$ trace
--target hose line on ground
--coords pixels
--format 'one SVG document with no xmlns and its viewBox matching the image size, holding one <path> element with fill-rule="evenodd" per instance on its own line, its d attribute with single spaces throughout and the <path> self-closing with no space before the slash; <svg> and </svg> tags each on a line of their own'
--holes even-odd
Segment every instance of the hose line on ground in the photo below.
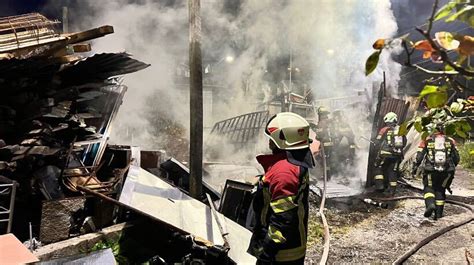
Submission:
<svg viewBox="0 0 474 265">
<path fill-rule="evenodd" d="M 324 178 L 323 183 L 323 191 L 321 197 L 321 202 L 319 212 L 323 224 L 324 232 L 324 248 L 322 256 L 321 255 L 320 265 L 323 265 L 327 263 L 330 245 L 330 241 L 329 226 L 325 217 L 324 212 L 326 196 L 327 184 L 327 172 L 326 167 L 327 169 L 326 158 L 324 148 L 322 145 L 321 152 L 321 153 L 323 161 L 323 174 Z"/>
<path fill-rule="evenodd" d="M 446 202 L 452 204 L 468 209 L 471 213 L 470 217 L 455 223 L 447 226 L 424 238 L 398 258 L 391 264 L 399 265 L 406 261 L 422 247 L 443 234 L 456 228 L 464 225 L 474 221 L 474 210 L 472 206 L 468 204 L 453 200 L 448 199 Z M 396 201 L 410 199 L 415 199 L 424 200 L 424 198 L 416 196 L 398 196 L 400 197 L 386 198 L 372 198 L 370 199 L 381 201 Z"/>
</svg>

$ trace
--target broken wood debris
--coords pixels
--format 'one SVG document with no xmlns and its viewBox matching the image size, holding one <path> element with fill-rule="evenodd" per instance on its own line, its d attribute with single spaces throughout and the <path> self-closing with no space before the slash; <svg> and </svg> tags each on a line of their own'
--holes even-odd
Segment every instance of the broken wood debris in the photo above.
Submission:
<svg viewBox="0 0 474 265">
<path fill-rule="evenodd" d="M 134 59 L 128 53 L 103 53 L 85 57 L 79 54 L 92 51 L 91 44 L 84 42 L 113 33 L 113 27 L 108 25 L 80 32 L 61 34 L 54 26 L 60 21 L 52 21 L 37 12 L 20 16 L 0 18 L 0 136 L 0 179 L 18 182 L 17 195 L 12 197 L 16 205 L 11 230 L 23 241 L 28 239 L 36 242 L 38 238 L 45 244 L 51 244 L 97 230 L 124 221 L 129 221 L 144 216 L 150 221 L 161 224 L 163 239 L 176 241 L 180 246 L 174 257 L 168 257 L 172 261 L 188 261 L 206 259 L 226 261 L 218 264 L 232 264 L 231 258 L 255 262 L 245 251 L 246 243 L 250 238 L 250 232 L 230 220 L 225 219 L 222 225 L 235 235 L 242 234 L 246 240 L 230 235 L 225 247 L 220 247 L 222 239 L 214 242 L 197 237 L 190 236 L 190 232 L 173 223 L 167 223 L 166 219 L 115 200 L 127 196 L 127 189 L 124 185 L 131 171 L 136 170 L 135 163 L 163 171 L 170 181 L 176 181 L 182 190 L 176 189 L 176 194 L 187 197 L 182 191 L 189 189 L 189 170 L 176 160 L 163 161 L 164 152 L 156 151 L 143 152 L 143 159 L 133 160 L 134 153 L 129 146 L 109 146 L 107 142 L 115 118 L 127 89 L 121 82 L 120 76 L 142 70 L 150 65 Z M 256 114 L 245 120 L 244 138 L 250 139 L 267 119 L 268 113 Z M 220 193 L 204 183 L 204 190 L 212 196 L 211 202 L 220 198 Z M 172 203 L 183 213 L 182 201 L 174 198 L 164 198 L 167 202 Z M 200 202 L 193 200 L 191 206 L 199 203 L 201 211 L 210 216 L 210 210 Z M 208 224 L 213 221 L 204 218 L 198 222 Z M 0 223 L 0 229 L 9 228 Z M 0 197 L 0 203 L 6 200 Z M 233 247 L 229 252 L 228 245 Z"/>
<path fill-rule="evenodd" d="M 33 235 L 47 243 L 65 239 L 74 234 L 79 233 L 86 217 L 95 214 L 82 197 L 74 207 L 68 207 L 62 222 L 57 218 L 47 218 L 53 214 L 58 214 L 67 201 L 82 194 L 76 189 L 79 185 L 110 194 L 119 192 L 120 184 L 128 168 L 126 163 L 106 171 L 103 167 L 110 167 L 102 161 L 112 124 L 127 89 L 117 77 L 144 69 L 150 65 L 134 59 L 127 53 L 104 53 L 85 57 L 78 54 L 92 51 L 91 44 L 85 42 L 114 32 L 113 27 L 108 25 L 80 32 L 61 34 L 55 26 L 61 22 L 50 20 L 37 12 L 23 15 L 0 18 L 0 129 L 1 140 L 0 149 L 0 175 L 5 179 L 18 182 L 18 188 L 13 200 L 16 204 L 13 219 L 9 226 L 0 222 L 0 231 L 11 230 L 22 240 L 29 238 L 28 223 L 32 223 Z M 80 211 L 82 216 L 69 220 L 70 213 Z M 57 232 L 57 236 L 50 236 L 53 230 Z M 9 201 L 2 197 L 0 203 Z"/>
</svg>

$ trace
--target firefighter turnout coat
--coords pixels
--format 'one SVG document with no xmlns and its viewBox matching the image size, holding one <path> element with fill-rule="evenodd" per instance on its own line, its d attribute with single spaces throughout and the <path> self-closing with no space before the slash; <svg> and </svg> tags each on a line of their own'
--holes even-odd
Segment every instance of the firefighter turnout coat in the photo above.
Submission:
<svg viewBox="0 0 474 265">
<path fill-rule="evenodd" d="M 271 155 L 262 155 L 257 157 L 258 162 L 262 165 L 265 171 L 265 175 L 261 176 L 259 182 L 256 195 L 253 202 L 253 207 L 255 212 L 256 222 L 249 249 L 249 253 L 257 257 L 260 263 L 278 264 L 279 263 L 290 263 L 295 264 L 303 262 L 306 251 L 308 212 L 308 203 L 309 181 L 308 168 L 296 162 L 292 161 L 287 156 L 286 151 Z"/>
</svg>

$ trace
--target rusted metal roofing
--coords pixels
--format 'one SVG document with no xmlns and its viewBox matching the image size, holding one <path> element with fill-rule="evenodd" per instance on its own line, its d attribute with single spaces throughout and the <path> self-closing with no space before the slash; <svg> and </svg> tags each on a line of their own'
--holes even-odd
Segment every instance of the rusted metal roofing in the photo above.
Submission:
<svg viewBox="0 0 474 265">
<path fill-rule="evenodd" d="M 379 129 L 384 126 L 383 125 L 383 117 L 389 112 L 393 112 L 397 114 L 399 122 L 403 122 L 406 118 L 407 112 L 409 108 L 410 103 L 409 103 L 404 100 L 392 98 L 389 98 L 385 97 L 382 102 L 380 110 L 380 114 L 377 118 L 377 124 Z"/>
</svg>

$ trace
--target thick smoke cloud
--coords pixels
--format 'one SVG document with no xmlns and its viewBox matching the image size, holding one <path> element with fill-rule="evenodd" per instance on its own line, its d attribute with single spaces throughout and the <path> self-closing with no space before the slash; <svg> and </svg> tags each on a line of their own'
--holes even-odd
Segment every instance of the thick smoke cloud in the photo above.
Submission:
<svg viewBox="0 0 474 265">
<path fill-rule="evenodd" d="M 395 35 L 397 28 L 389 0 L 331 0 L 309 1 L 302 0 L 282 1 L 266 0 L 214 1 L 202 0 L 203 46 L 204 66 L 208 65 L 221 73 L 218 81 L 222 85 L 213 98 L 213 117 L 206 117 L 206 123 L 256 110 L 262 101 L 270 98 L 270 91 L 275 92 L 276 82 L 264 78 L 273 61 L 292 55 L 293 65 L 304 69 L 312 76 L 309 85 L 317 99 L 340 96 L 350 96 L 363 89 L 372 89 L 373 83 L 382 81 L 382 71 L 388 71 L 389 88 L 396 92 L 400 66 L 392 62 L 390 53 L 382 53 L 379 68 L 369 78 L 364 75 L 364 61 L 372 52 L 371 44 L 378 38 L 388 38 Z M 176 86 L 173 77 L 177 63 L 187 63 L 188 53 L 188 13 L 186 1 L 131 1 L 121 0 L 99 1 L 87 0 L 84 6 L 87 20 L 81 28 L 108 24 L 113 25 L 117 33 L 94 42 L 94 51 L 125 51 L 152 65 L 149 69 L 126 77 L 125 84 L 129 87 L 112 136 L 112 141 L 124 144 L 130 143 L 147 148 L 159 148 L 160 132 L 151 130 L 149 114 L 176 121 L 185 128 L 189 127 L 188 93 L 186 88 Z M 351 113 L 349 119 L 357 132 L 362 127 L 369 127 L 364 113 Z M 227 64 L 222 58 L 231 54 L 235 59 L 232 64 Z M 366 166 L 364 162 L 359 170 L 362 176 Z"/>
</svg>

